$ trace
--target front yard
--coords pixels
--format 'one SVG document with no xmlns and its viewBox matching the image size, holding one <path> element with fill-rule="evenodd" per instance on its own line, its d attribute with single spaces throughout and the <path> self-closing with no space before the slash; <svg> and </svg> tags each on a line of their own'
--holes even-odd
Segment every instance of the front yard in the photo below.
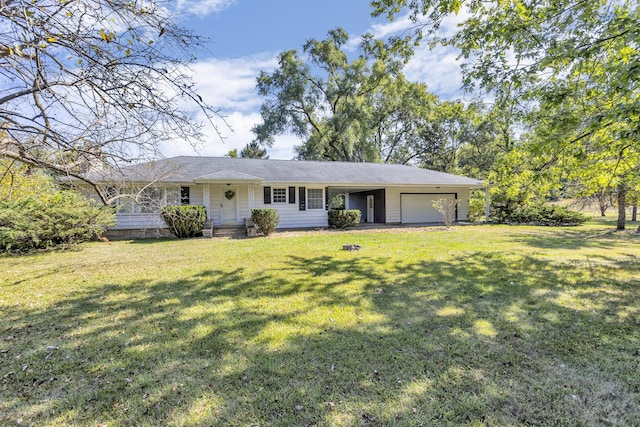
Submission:
<svg viewBox="0 0 640 427">
<path fill-rule="evenodd" d="M 337 425 L 640 425 L 640 237 L 630 233 L 607 233 L 609 223 L 593 222 L 577 228 L 485 226 L 355 233 L 285 233 L 266 238 L 230 240 L 209 239 L 97 243 L 83 245 L 82 250 L 0 259 L 0 425 L 177 425 Z M 360 243 L 362 251 L 340 251 L 344 243 Z"/>
</svg>

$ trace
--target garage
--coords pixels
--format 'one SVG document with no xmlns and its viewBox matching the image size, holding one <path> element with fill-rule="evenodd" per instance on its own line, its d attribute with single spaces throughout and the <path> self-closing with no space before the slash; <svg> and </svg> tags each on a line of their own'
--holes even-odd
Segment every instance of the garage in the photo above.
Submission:
<svg viewBox="0 0 640 427">
<path fill-rule="evenodd" d="M 431 193 L 427 194 L 422 193 L 420 194 L 400 194 L 401 204 L 401 223 L 424 223 L 443 222 L 442 215 L 433 207 L 433 203 L 437 200 L 442 198 L 456 200 L 456 194 L 435 194 Z"/>
</svg>

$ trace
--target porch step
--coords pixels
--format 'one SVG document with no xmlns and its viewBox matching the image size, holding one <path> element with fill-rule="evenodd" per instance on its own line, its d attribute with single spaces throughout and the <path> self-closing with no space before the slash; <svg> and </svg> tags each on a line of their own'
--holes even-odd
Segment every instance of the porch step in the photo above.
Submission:
<svg viewBox="0 0 640 427">
<path fill-rule="evenodd" d="M 246 236 L 246 229 L 244 226 L 236 225 L 223 225 L 219 226 L 213 226 L 213 237 L 242 237 Z"/>
</svg>

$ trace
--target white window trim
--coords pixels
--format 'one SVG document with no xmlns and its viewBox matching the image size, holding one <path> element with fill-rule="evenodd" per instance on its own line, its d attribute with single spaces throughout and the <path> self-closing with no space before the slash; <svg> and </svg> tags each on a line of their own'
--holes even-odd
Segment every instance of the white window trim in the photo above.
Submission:
<svg viewBox="0 0 640 427">
<path fill-rule="evenodd" d="M 272 187 L 271 190 L 271 203 L 274 204 L 284 204 L 288 203 L 288 188 L 286 187 Z M 284 201 L 276 201 L 275 198 L 275 190 L 284 190 Z"/>
<path fill-rule="evenodd" d="M 119 197 L 116 201 L 116 214 L 120 216 L 133 216 L 158 215 L 161 208 L 168 205 L 167 193 L 173 189 L 176 190 L 176 186 L 163 186 L 161 187 L 148 187 L 138 190 L 134 193 L 136 189 L 126 188 L 118 190 L 119 195 L 123 193 L 121 192 L 131 190 L 131 197 Z M 142 212 L 142 206 L 144 202 L 144 198 L 141 200 L 139 199 L 147 189 L 158 190 L 162 193 L 161 197 L 156 200 L 157 204 L 158 212 L 149 211 L 145 212 Z M 120 211 L 120 205 L 123 203 L 129 203 L 131 207 L 131 211 L 125 212 Z M 180 187 L 177 187 L 179 197 Z"/>
<path fill-rule="evenodd" d="M 325 203 L 325 195 L 324 193 L 325 189 L 321 187 L 311 187 L 306 189 L 306 209 L 309 210 L 322 210 L 326 207 L 324 205 Z M 320 207 L 311 207 L 310 202 L 309 204 L 310 197 L 309 199 L 310 190 L 320 190 L 321 192 L 321 200 Z"/>
</svg>

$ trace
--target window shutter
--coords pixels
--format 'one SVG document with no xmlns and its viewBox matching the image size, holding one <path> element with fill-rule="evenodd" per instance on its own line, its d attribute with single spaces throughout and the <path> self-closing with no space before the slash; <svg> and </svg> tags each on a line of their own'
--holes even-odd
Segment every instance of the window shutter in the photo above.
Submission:
<svg viewBox="0 0 640 427">
<path fill-rule="evenodd" d="M 271 204 L 271 187 L 264 187 L 264 204 Z"/>
<path fill-rule="evenodd" d="M 329 210 L 329 189 L 327 186 L 325 189 L 325 210 Z"/>
<path fill-rule="evenodd" d="M 289 197 L 289 203 L 291 204 L 295 204 L 296 202 L 296 194 L 295 187 L 288 187 Z"/>
<path fill-rule="evenodd" d="M 184 186 L 180 188 L 180 204 L 183 205 L 189 205 L 190 203 L 190 187 L 186 186 Z"/>
<path fill-rule="evenodd" d="M 299 210 L 301 211 L 305 211 L 306 209 L 306 188 L 304 187 L 299 187 Z"/>
</svg>

